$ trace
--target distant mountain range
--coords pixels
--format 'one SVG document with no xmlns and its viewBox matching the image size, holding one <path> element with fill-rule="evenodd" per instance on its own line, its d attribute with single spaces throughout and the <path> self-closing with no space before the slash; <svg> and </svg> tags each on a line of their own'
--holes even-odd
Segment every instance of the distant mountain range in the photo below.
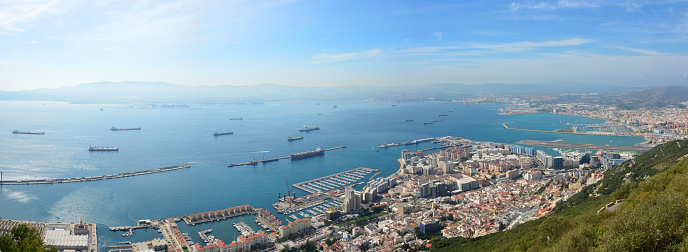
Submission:
<svg viewBox="0 0 688 252">
<path fill-rule="evenodd" d="M 615 85 L 608 85 L 572 83 L 510 84 L 494 84 L 471 85 L 448 83 L 442 83 L 411 87 L 406 86 L 394 87 L 365 86 L 321 87 L 301 87 L 272 84 L 264 84 L 252 86 L 194 86 L 173 84 L 162 82 L 146 82 L 126 81 L 124 82 L 102 82 L 82 84 L 76 86 L 51 89 L 42 89 L 19 91 L 0 91 L 0 100 L 31 100 L 64 101 L 79 103 L 235 103 L 281 101 L 372 100 L 411 101 L 462 99 L 479 96 L 501 96 L 505 95 L 516 96 L 532 94 L 553 94 L 591 92 L 614 92 L 634 90 L 642 90 L 641 86 L 630 88 L 621 84 Z"/>
</svg>

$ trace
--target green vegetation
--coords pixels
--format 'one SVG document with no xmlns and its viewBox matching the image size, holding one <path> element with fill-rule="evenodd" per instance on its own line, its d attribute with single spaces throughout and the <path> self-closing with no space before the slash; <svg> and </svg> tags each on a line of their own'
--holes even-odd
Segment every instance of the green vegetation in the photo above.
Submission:
<svg viewBox="0 0 688 252">
<path fill-rule="evenodd" d="M 387 212 L 379 212 L 375 213 L 369 213 L 366 215 L 362 215 L 357 218 L 347 221 L 335 224 L 341 227 L 345 227 L 350 225 L 363 226 L 370 222 L 371 221 L 376 219 L 379 217 L 387 214 Z"/>
<path fill-rule="evenodd" d="M 24 224 L 20 224 L 12 228 L 11 232 L 6 234 L 0 235 L 0 251 L 7 252 L 14 252 L 37 251 L 57 251 L 57 249 L 44 245 L 42 240 L 41 235 L 37 229 L 28 226 Z"/>
<path fill-rule="evenodd" d="M 555 214 L 519 225 L 511 230 L 492 234 L 477 238 L 455 238 L 436 241 L 432 244 L 433 251 L 631 251 L 688 251 L 688 161 L 682 159 L 688 154 L 688 141 L 675 141 L 654 148 L 633 160 L 628 161 L 605 173 L 605 179 L 587 187 L 580 193 L 557 205 Z M 615 212 L 604 210 L 598 213 L 605 205 L 618 199 L 624 200 Z"/>
</svg>

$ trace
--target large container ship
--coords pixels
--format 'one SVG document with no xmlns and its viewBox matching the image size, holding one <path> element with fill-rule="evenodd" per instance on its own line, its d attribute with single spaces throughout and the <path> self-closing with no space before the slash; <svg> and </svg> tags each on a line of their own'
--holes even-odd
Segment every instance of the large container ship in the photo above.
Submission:
<svg viewBox="0 0 688 252">
<path fill-rule="evenodd" d="M 230 135 L 234 133 L 230 131 L 228 132 L 217 132 L 217 131 L 212 134 L 215 136 L 226 135 Z"/>
<path fill-rule="evenodd" d="M 120 150 L 118 148 L 110 147 L 102 147 L 90 146 L 89 151 L 116 151 Z"/>
<path fill-rule="evenodd" d="M 301 159 L 315 156 L 324 155 L 325 150 L 322 148 L 320 147 L 313 151 L 310 151 L 292 154 L 291 157 L 292 160 Z"/>
<path fill-rule="evenodd" d="M 43 132 L 28 132 L 15 130 L 11 133 L 18 134 L 27 134 L 42 135 L 45 133 Z"/>
<path fill-rule="evenodd" d="M 133 128 L 117 128 L 113 126 L 110 130 L 113 131 L 119 131 L 134 130 L 141 130 L 141 127 Z"/>
<path fill-rule="evenodd" d="M 288 141 L 291 141 L 303 139 L 303 136 L 294 136 L 296 137 L 289 136 L 288 139 Z"/>
<path fill-rule="evenodd" d="M 315 130 L 319 130 L 321 128 L 317 127 L 312 127 L 304 126 L 300 129 L 299 130 L 299 131 L 304 132 L 304 131 L 306 132 Z"/>
</svg>

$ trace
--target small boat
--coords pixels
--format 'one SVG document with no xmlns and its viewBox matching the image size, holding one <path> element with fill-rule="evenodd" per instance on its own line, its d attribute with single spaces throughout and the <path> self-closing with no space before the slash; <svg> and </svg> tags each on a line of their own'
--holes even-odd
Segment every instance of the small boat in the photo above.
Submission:
<svg viewBox="0 0 688 252">
<path fill-rule="evenodd" d="M 438 114 L 438 116 L 447 116 L 447 114 Z"/>
<path fill-rule="evenodd" d="M 333 108 L 337 108 L 337 105 L 334 105 Z"/>
<path fill-rule="evenodd" d="M 405 122 L 412 122 L 415 120 L 411 119 L 406 119 Z"/>
<path fill-rule="evenodd" d="M 434 124 L 432 122 L 424 122 L 424 125 Z"/>
</svg>

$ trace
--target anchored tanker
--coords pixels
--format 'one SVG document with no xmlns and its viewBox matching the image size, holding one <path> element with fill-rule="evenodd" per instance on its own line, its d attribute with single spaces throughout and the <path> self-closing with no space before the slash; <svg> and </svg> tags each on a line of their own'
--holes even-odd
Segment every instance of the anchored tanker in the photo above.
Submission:
<svg viewBox="0 0 688 252">
<path fill-rule="evenodd" d="M 18 134 L 29 134 L 42 135 L 45 133 L 43 132 L 27 132 L 15 130 L 11 133 Z"/>
<path fill-rule="evenodd" d="M 306 132 L 315 130 L 319 130 L 321 128 L 317 127 L 312 127 L 304 126 L 300 129 L 298 130 L 303 132 L 304 131 Z"/>
<path fill-rule="evenodd" d="M 234 133 L 230 131 L 228 132 L 217 132 L 217 131 L 212 134 L 215 136 L 226 135 L 230 135 Z"/>
<path fill-rule="evenodd" d="M 118 131 L 133 130 L 141 130 L 141 127 L 133 128 L 117 128 L 113 126 L 111 129 L 111 131 Z"/>
<path fill-rule="evenodd" d="M 289 136 L 288 139 L 288 141 L 291 141 L 303 139 L 303 137 L 301 136 L 294 136 L 296 137 Z"/>
<path fill-rule="evenodd" d="M 310 151 L 292 154 L 291 157 L 292 160 L 301 159 L 310 157 L 315 156 L 324 155 L 325 150 L 321 147 L 320 147 L 313 151 Z"/>
<path fill-rule="evenodd" d="M 102 147 L 90 146 L 89 151 L 116 151 L 120 150 L 118 148 L 110 147 Z"/>
</svg>

